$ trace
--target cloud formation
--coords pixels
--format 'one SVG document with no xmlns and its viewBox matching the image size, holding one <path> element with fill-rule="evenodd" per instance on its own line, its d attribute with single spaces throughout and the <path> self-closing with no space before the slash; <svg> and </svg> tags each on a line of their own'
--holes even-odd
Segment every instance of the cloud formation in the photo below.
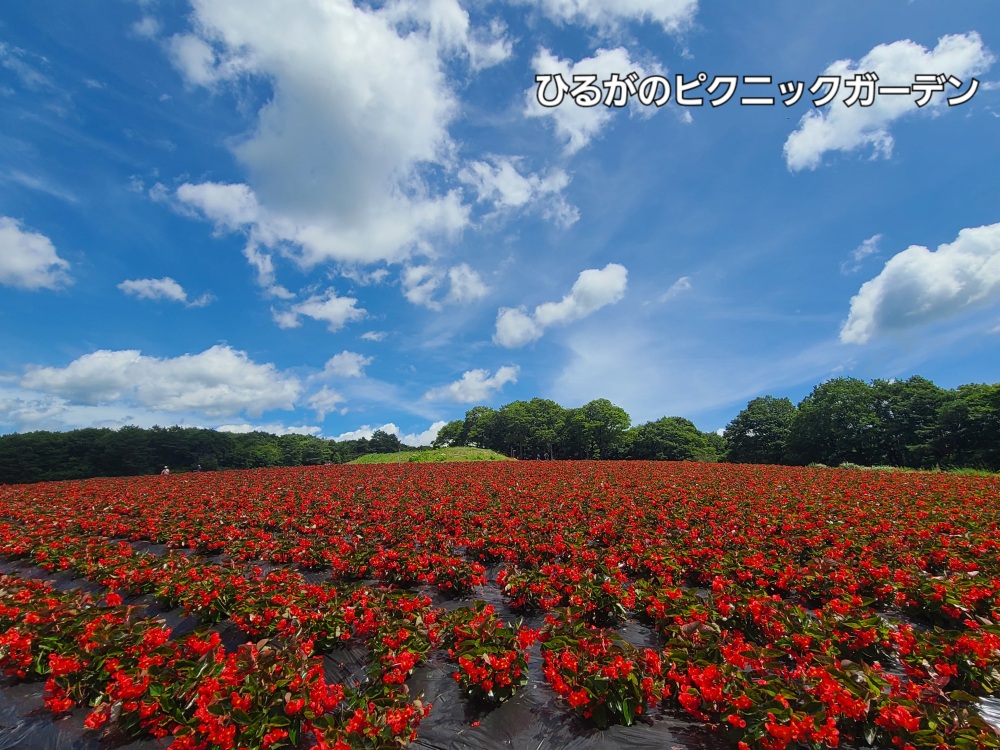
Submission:
<svg viewBox="0 0 1000 750">
<path fill-rule="evenodd" d="M 401 282 L 404 295 L 411 303 L 435 310 L 442 310 L 442 302 L 452 304 L 467 304 L 483 298 L 489 291 L 479 274 L 465 262 L 452 267 L 446 272 L 431 265 L 411 265 L 404 268 L 401 274 Z M 446 281 L 448 286 L 448 291 L 443 300 L 434 298 L 436 294 Z"/>
<path fill-rule="evenodd" d="M 195 4 L 191 31 L 173 36 L 167 44 L 173 63 L 189 85 L 216 90 L 250 77 L 268 81 L 274 93 L 258 111 L 253 130 L 233 145 L 232 151 L 249 176 L 247 182 L 228 185 L 206 183 L 183 185 L 176 196 L 228 230 L 245 232 L 258 254 L 280 251 L 307 268 L 323 262 L 403 261 L 435 240 L 453 238 L 468 222 L 468 207 L 462 205 L 458 191 L 438 190 L 422 177 L 425 165 L 448 165 L 455 145 L 448 131 L 458 111 L 457 99 L 445 74 L 445 62 L 456 60 L 475 70 L 503 61 L 512 50 L 500 23 L 476 29 L 457 0 L 426 2 L 398 0 L 374 8 L 343 0 L 291 0 L 279 7 L 265 0 L 204 0 Z"/>
<path fill-rule="evenodd" d="M 44 235 L 24 228 L 18 220 L 6 216 L 0 216 L 0 284 L 32 291 L 43 289 L 57 289 L 72 283 L 68 271 L 70 265 L 67 261 L 59 257 L 51 240 Z"/>
<path fill-rule="evenodd" d="M 913 86 L 915 75 L 946 73 L 968 84 L 969 79 L 986 71 L 996 59 L 984 45 L 978 32 L 943 36 L 932 51 L 908 39 L 876 46 L 858 61 L 847 59 L 835 61 L 822 74 L 840 79 L 840 93 L 823 109 L 811 109 L 800 119 L 798 127 L 787 139 L 784 146 L 784 156 L 789 170 L 817 169 L 826 153 L 833 151 L 848 152 L 870 146 L 872 158 L 889 158 L 895 142 L 888 127 L 900 118 L 925 113 L 940 114 L 947 110 L 946 98 L 959 94 L 949 83 L 922 108 L 916 106 L 917 90 L 911 95 L 876 95 L 872 106 L 846 106 L 843 100 L 851 93 L 843 81 L 860 73 L 875 72 L 878 77 L 877 86 Z"/>
<path fill-rule="evenodd" d="M 353 297 L 339 297 L 332 287 L 324 293 L 313 295 L 305 300 L 292 305 L 288 309 L 280 310 L 272 308 L 272 317 L 280 328 L 295 328 L 301 326 L 300 315 L 327 323 L 328 330 L 332 333 L 337 332 L 348 323 L 365 318 L 368 314 L 365 309 L 357 307 L 358 300 Z"/>
<path fill-rule="evenodd" d="M 627 269 L 620 264 L 610 263 L 602 269 L 587 269 L 580 273 L 570 292 L 560 302 L 547 302 L 537 306 L 531 315 L 525 308 L 501 308 L 498 313 L 493 339 L 495 343 L 510 348 L 522 346 L 541 337 L 549 326 L 564 324 L 587 317 L 603 307 L 616 303 L 623 298 L 627 287 Z"/>
<path fill-rule="evenodd" d="M 534 173 L 524 175 L 518 168 L 518 158 L 494 156 L 485 161 L 472 161 L 458 173 L 459 179 L 477 191 L 477 202 L 493 204 L 497 212 L 531 207 L 562 228 L 567 228 L 578 220 L 580 211 L 567 202 L 561 192 L 568 186 L 570 178 L 564 170 L 557 168 L 550 170 L 544 177 Z"/>
<path fill-rule="evenodd" d="M 988 307 L 1000 301 L 1000 223 L 962 230 L 953 242 L 940 245 L 936 251 L 914 244 L 891 258 L 878 276 L 864 283 L 851 301 L 849 315 L 840 332 L 840 339 L 843 343 L 864 344 L 885 333 L 900 331 L 947 319 L 966 311 Z"/>
<path fill-rule="evenodd" d="M 67 400 L 70 404 L 99 405 L 113 402 L 170 412 L 195 412 L 214 417 L 245 413 L 254 417 L 273 409 L 293 409 L 302 387 L 295 377 L 280 373 L 273 364 L 256 364 L 245 353 L 224 345 L 216 345 L 200 353 L 163 358 L 147 356 L 136 350 L 100 350 L 81 356 L 65 367 L 29 367 L 21 379 L 21 387 Z"/>
<path fill-rule="evenodd" d="M 541 0 L 530 4 L 540 6 L 542 12 L 551 19 L 563 23 L 571 23 L 590 26 L 605 30 L 614 30 L 624 21 L 646 21 L 659 24 L 667 33 L 675 33 L 683 30 L 691 24 L 697 11 L 698 0 L 629 0 L 625 2 L 618 0 Z M 516 0 L 525 5 L 529 0 Z"/>
<path fill-rule="evenodd" d="M 329 359 L 324 366 L 323 375 L 328 376 L 350 378 L 359 378 L 364 376 L 364 369 L 373 361 L 373 357 L 367 357 L 361 354 L 345 350 Z"/>
<path fill-rule="evenodd" d="M 524 114 L 529 117 L 549 118 L 558 138 L 564 142 L 564 153 L 571 155 L 581 150 L 607 126 L 617 110 L 600 104 L 592 107 L 577 106 L 571 97 L 567 96 L 561 105 L 554 107 L 544 107 L 537 101 L 537 85 L 526 90 Z M 561 74 L 564 81 L 573 87 L 573 75 L 595 75 L 597 84 L 615 74 L 622 78 L 634 71 L 642 78 L 654 73 L 663 73 L 656 64 L 645 66 L 633 60 L 628 50 L 622 47 L 612 49 L 600 49 L 592 56 L 576 62 L 556 57 L 550 50 L 543 48 L 537 52 L 532 62 L 532 68 L 536 74 Z M 656 111 L 656 107 L 644 107 L 636 105 L 629 108 L 631 113 L 646 117 L 650 116 Z"/>
<path fill-rule="evenodd" d="M 432 389 L 425 393 L 424 398 L 430 400 L 444 400 L 462 403 L 482 402 L 489 399 L 507 383 L 516 383 L 519 372 L 518 366 L 502 366 L 492 376 L 487 369 L 478 369 L 466 371 L 461 379 L 447 385 Z"/>
<path fill-rule="evenodd" d="M 158 279 L 143 279 L 125 280 L 117 285 L 120 290 L 127 294 L 141 299 L 170 301 L 177 302 L 189 307 L 201 307 L 206 305 L 213 299 L 211 294 L 206 293 L 195 299 L 189 300 L 188 295 L 180 284 L 171 277 L 166 277 Z"/>
</svg>

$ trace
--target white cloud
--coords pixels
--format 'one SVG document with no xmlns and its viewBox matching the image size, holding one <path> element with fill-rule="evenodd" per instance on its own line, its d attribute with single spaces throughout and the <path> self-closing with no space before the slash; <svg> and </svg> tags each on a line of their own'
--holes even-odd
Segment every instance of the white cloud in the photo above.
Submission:
<svg viewBox="0 0 1000 750">
<path fill-rule="evenodd" d="M 556 168 L 543 177 L 533 173 L 525 176 L 518 170 L 518 158 L 493 156 L 487 161 L 472 161 L 458 173 L 459 179 L 474 188 L 479 202 L 491 202 L 498 210 L 528 207 L 534 208 L 563 228 L 568 227 L 579 218 L 579 211 L 568 203 L 561 193 L 568 186 L 570 179 L 564 170 Z"/>
<path fill-rule="evenodd" d="M 387 423 L 375 428 L 369 425 L 364 425 L 352 431 L 343 433 L 334 438 L 337 442 L 348 440 L 370 439 L 376 430 L 397 436 L 403 444 L 415 447 L 430 445 L 436 437 L 441 428 L 447 423 L 443 421 L 436 421 L 428 429 L 420 433 L 408 434 L 403 435 L 398 427 L 393 423 Z"/>
<path fill-rule="evenodd" d="M 524 307 L 518 308 L 499 308 L 493 340 L 500 345 L 510 348 L 518 347 L 540 338 L 544 332 L 543 328 L 529 315 Z"/>
<path fill-rule="evenodd" d="M 850 274 L 858 272 L 862 266 L 864 259 L 878 252 L 878 245 L 883 235 L 879 233 L 866 239 L 856 248 L 851 252 L 849 261 L 844 261 L 841 265 L 841 272 L 845 274 Z"/>
<path fill-rule="evenodd" d="M 477 272 L 472 269 L 468 264 L 463 263 L 449 269 L 448 276 L 450 287 L 446 300 L 453 303 L 462 304 L 473 302 L 485 297 L 489 290 Z"/>
<path fill-rule="evenodd" d="M 941 244 L 935 252 L 923 246 L 912 245 L 890 259 L 878 276 L 864 283 L 851 301 L 850 313 L 840 332 L 840 340 L 845 343 L 862 344 L 884 333 L 902 330 L 953 317 L 963 311 L 988 307 L 1000 301 L 1000 223 L 985 226 L 962 229 L 952 243 Z"/>
<path fill-rule="evenodd" d="M 361 339 L 366 341 L 379 342 L 385 339 L 388 334 L 383 331 L 367 331 L 360 336 Z"/>
<path fill-rule="evenodd" d="M 135 350 L 100 350 L 81 356 L 65 367 L 29 367 L 19 383 L 23 388 L 64 399 L 72 404 L 95 405 L 118 403 L 171 412 L 197 412 L 210 416 L 234 415 L 245 412 L 253 417 L 272 409 L 292 409 L 301 389 L 298 379 L 280 373 L 273 364 L 256 364 L 245 353 L 223 345 L 217 345 L 197 354 L 185 354 L 171 359 L 146 356 Z"/>
<path fill-rule="evenodd" d="M 376 431 L 380 431 L 394 435 L 399 436 L 399 428 L 393 423 L 388 423 L 377 427 L 373 427 L 369 425 L 364 425 L 352 431 L 342 433 L 333 439 L 338 442 L 350 440 L 370 439 Z"/>
<path fill-rule="evenodd" d="M 356 307 L 358 300 L 352 297 L 338 297 L 334 289 L 328 289 L 325 294 L 313 295 L 301 302 L 295 304 L 285 311 L 272 308 L 272 317 L 281 328 L 297 328 L 300 324 L 299 317 L 303 316 L 327 323 L 329 332 L 336 332 L 349 322 L 363 319 L 368 314 L 365 309 Z"/>
<path fill-rule="evenodd" d="M 467 12 L 455 0 L 396 0 L 385 5 L 380 13 L 381 17 L 395 24 L 401 33 L 411 30 L 414 24 L 419 25 L 437 47 L 444 51 L 461 53 L 467 56 L 473 69 L 477 70 L 498 64 L 509 58 L 512 52 L 512 43 L 505 35 L 504 25 L 498 20 L 493 22 L 488 29 L 472 29 Z"/>
<path fill-rule="evenodd" d="M 564 149 L 567 154 L 575 153 L 584 147 L 606 127 L 617 110 L 613 107 L 607 107 L 602 103 L 592 107 L 578 107 L 568 94 L 563 103 L 555 107 L 543 107 L 537 102 L 537 85 L 528 89 L 525 94 L 525 115 L 531 117 L 546 117 L 551 119 L 557 135 L 564 143 Z M 561 74 L 564 81 L 573 86 L 573 75 L 596 75 L 598 84 L 607 79 L 614 73 L 623 78 L 634 71 L 640 76 L 640 80 L 653 73 L 663 73 L 657 65 L 644 66 L 632 60 L 628 51 L 623 46 L 613 49 L 599 49 L 593 57 L 586 58 L 575 63 L 568 59 L 559 59 L 547 49 L 541 48 L 533 59 L 532 68 L 536 74 Z M 642 116 L 650 116 L 656 111 L 656 107 L 635 106 L 630 107 L 630 112 Z"/>
<path fill-rule="evenodd" d="M 506 383 L 516 383 L 519 371 L 518 366 L 503 366 L 498 369 L 492 377 L 487 369 L 477 369 L 465 372 L 461 379 L 450 384 L 429 390 L 423 397 L 429 400 L 446 400 L 464 403 L 480 402 L 489 399 L 495 391 L 501 390 Z"/>
<path fill-rule="evenodd" d="M 142 299 L 171 301 L 178 302 L 190 307 L 198 307 L 205 306 L 213 299 L 211 295 L 206 293 L 193 300 L 189 300 L 187 294 L 181 285 L 169 276 L 159 279 L 144 279 L 126 280 L 117 285 L 119 289 L 128 294 Z"/>
<path fill-rule="evenodd" d="M 664 302 L 680 295 L 692 289 L 692 283 L 690 277 L 686 276 L 682 276 L 675 281 L 659 298 L 659 302 Z"/>
<path fill-rule="evenodd" d="M 404 296 L 413 304 L 427 307 L 439 311 L 442 307 L 441 301 L 435 299 L 435 294 L 447 278 L 449 289 L 444 298 L 445 302 L 455 304 L 466 304 L 482 299 L 488 292 L 488 288 L 478 273 L 465 263 L 452 267 L 446 272 L 433 266 L 427 265 L 408 266 L 403 269 L 401 280 Z"/>
<path fill-rule="evenodd" d="M 429 265 L 407 266 L 400 275 L 405 298 L 414 304 L 424 306 L 434 309 L 440 309 L 440 303 L 433 300 L 433 296 L 441 281 L 441 273 Z"/>
<path fill-rule="evenodd" d="M 401 436 L 401 442 L 414 447 L 431 445 L 436 438 L 439 432 L 447 423 L 444 421 L 436 421 L 426 430 L 420 433 L 410 434 Z"/>
<path fill-rule="evenodd" d="M 316 392 L 310 395 L 306 400 L 306 404 L 316 412 L 318 419 L 323 419 L 327 414 L 336 409 L 338 405 L 345 402 L 345 398 L 338 392 L 325 386 L 324 386 Z"/>
<path fill-rule="evenodd" d="M 200 210 L 209 220 L 226 229 L 235 230 L 260 221 L 261 211 L 255 193 L 245 184 L 228 184 L 207 182 L 197 184 L 185 183 L 176 189 L 176 196 L 183 204 L 192 206 Z"/>
<path fill-rule="evenodd" d="M 674 33 L 684 30 L 693 21 L 698 5 L 698 0 L 541 0 L 539 4 L 543 13 L 554 21 L 587 25 L 607 30 L 616 28 L 623 21 L 647 21 L 659 24 L 667 32 Z M 516 0 L 523 5 L 530 0 Z M 531 5 L 536 4 L 537 0 L 532 0 Z"/>
<path fill-rule="evenodd" d="M 580 273 L 569 294 L 558 302 L 547 302 L 537 306 L 530 316 L 524 308 L 501 308 L 498 313 L 493 341 L 508 348 L 521 346 L 542 336 L 545 329 L 553 325 L 564 324 L 587 317 L 601 308 L 618 302 L 623 298 L 627 287 L 627 269 L 620 264 L 610 263 L 602 269 L 587 269 Z"/>
<path fill-rule="evenodd" d="M 143 16 L 140 20 L 133 23 L 131 28 L 133 33 L 139 36 L 149 38 L 153 38 L 157 36 L 161 29 L 161 25 L 158 20 L 151 16 Z"/>
<path fill-rule="evenodd" d="M 218 210 L 193 200 L 191 189 L 177 195 L 229 230 L 239 229 L 268 252 L 279 250 L 307 268 L 328 261 L 358 263 L 405 261 L 415 252 L 425 252 L 431 242 L 455 237 L 468 223 L 468 207 L 462 205 L 458 191 L 438 192 L 423 177 L 425 165 L 450 165 L 456 147 L 448 131 L 459 106 L 445 74 L 445 60 L 458 54 L 474 68 L 501 60 L 509 53 L 499 28 L 474 29 L 457 0 L 438 0 L 428 3 L 399 0 L 375 9 L 344 0 L 290 0 L 279 7 L 266 0 L 204 0 L 195 4 L 191 32 L 174 37 L 170 45 L 173 62 L 189 84 L 212 88 L 239 83 L 249 77 L 267 81 L 274 91 L 258 112 L 253 130 L 232 148 L 248 175 L 246 184 L 232 186 L 254 199 Z"/>
<path fill-rule="evenodd" d="M 932 51 L 908 39 L 876 46 L 857 62 L 847 59 L 834 62 L 822 74 L 841 78 L 840 91 L 832 102 L 823 108 L 809 110 L 801 119 L 797 130 L 790 134 L 783 147 L 786 163 L 791 172 L 820 166 L 823 155 L 831 151 L 847 152 L 870 146 L 873 158 L 890 156 L 895 142 L 888 128 L 896 119 L 921 112 L 939 114 L 948 109 L 945 99 L 958 93 L 949 83 L 923 108 L 916 107 L 917 91 L 910 95 L 876 95 L 872 106 L 863 107 L 858 104 L 848 107 L 842 102 L 850 92 L 843 80 L 859 73 L 875 72 L 878 76 L 877 86 L 912 86 L 915 75 L 944 73 L 964 81 L 987 70 L 995 59 L 985 47 L 978 33 L 943 36 Z"/>
<path fill-rule="evenodd" d="M 196 36 L 187 34 L 173 36 L 169 42 L 169 52 L 173 63 L 182 73 L 188 82 L 193 85 L 210 86 L 215 82 L 219 74 L 216 69 L 217 60 L 215 53 L 209 44 Z"/>
<path fill-rule="evenodd" d="M 42 234 L 22 228 L 21 223 L 11 217 L 0 216 L 0 284 L 29 290 L 56 289 L 72 283 L 68 273 L 69 263 L 58 256 L 55 247 L 49 238 Z"/>
<path fill-rule="evenodd" d="M 364 368 L 373 362 L 373 357 L 367 357 L 361 354 L 345 350 L 329 359 L 324 366 L 323 375 L 338 377 L 364 377 Z"/>
</svg>

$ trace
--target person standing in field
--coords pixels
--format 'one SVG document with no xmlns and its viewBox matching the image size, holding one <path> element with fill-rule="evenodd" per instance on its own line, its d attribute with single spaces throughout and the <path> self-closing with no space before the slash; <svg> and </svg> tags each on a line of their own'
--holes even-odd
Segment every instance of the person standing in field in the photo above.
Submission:
<svg viewBox="0 0 1000 750">
<path fill-rule="evenodd" d="M 168 466 L 164 466 L 160 473 L 161 476 L 165 476 L 169 475 L 170 472 Z"/>
</svg>

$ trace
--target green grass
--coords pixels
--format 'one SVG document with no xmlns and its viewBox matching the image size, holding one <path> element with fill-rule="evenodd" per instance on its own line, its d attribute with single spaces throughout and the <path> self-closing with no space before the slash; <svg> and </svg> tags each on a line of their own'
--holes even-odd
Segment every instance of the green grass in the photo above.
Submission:
<svg viewBox="0 0 1000 750">
<path fill-rule="evenodd" d="M 429 449 L 397 453 L 379 454 L 369 454 L 349 462 L 353 464 L 418 463 L 466 461 L 499 461 L 514 460 L 491 450 L 468 447 L 449 447 L 447 448 Z"/>
</svg>

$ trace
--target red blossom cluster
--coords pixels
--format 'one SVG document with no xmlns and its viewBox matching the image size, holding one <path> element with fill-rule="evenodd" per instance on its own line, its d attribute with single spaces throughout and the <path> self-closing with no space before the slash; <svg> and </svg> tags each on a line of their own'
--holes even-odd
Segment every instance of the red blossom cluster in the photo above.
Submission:
<svg viewBox="0 0 1000 750">
<path fill-rule="evenodd" d="M 0 558 L 85 578 L 105 590 L 102 594 L 61 593 L 45 583 L 11 575 L 0 577 L 0 670 L 11 680 L 44 679 L 46 705 L 57 714 L 86 705 L 88 728 L 134 736 L 171 736 L 180 750 L 240 747 L 394 747 L 411 740 L 429 708 L 408 694 L 407 681 L 433 651 L 450 660 L 461 694 L 488 707 L 509 699 L 526 683 L 537 634 L 541 639 L 541 673 L 557 699 L 597 726 L 650 721 L 671 710 L 711 725 L 741 747 L 839 746 L 850 742 L 903 747 L 1000 747 L 1000 736 L 977 715 L 976 700 L 1000 689 L 1000 483 L 996 479 L 929 474 L 670 463 L 514 462 L 493 464 L 321 467 L 193 474 L 0 487 Z M 327 683 L 319 657 L 351 643 L 366 647 L 368 674 L 355 684 Z M 486 605 L 436 607 L 426 593 L 471 601 L 484 586 L 495 587 L 511 611 L 547 617 L 540 635 Z M 131 603 L 141 594 L 182 610 L 202 623 L 193 635 L 176 639 L 163 622 Z M 654 634 L 655 646 L 637 648 L 616 629 L 638 620 Z M 214 628 L 225 621 L 237 626 L 248 642 L 232 651 L 223 647 Z M 322 584 L 306 580 L 316 570 L 326 573 Z"/>
</svg>

